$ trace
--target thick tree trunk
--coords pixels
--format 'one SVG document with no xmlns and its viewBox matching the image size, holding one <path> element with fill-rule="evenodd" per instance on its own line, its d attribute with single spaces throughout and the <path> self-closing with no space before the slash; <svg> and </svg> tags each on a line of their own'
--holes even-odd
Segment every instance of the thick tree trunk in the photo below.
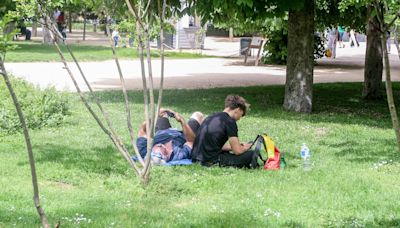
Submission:
<svg viewBox="0 0 400 228">
<path fill-rule="evenodd" d="M 284 108 L 290 111 L 309 113 L 312 111 L 312 97 L 313 75 L 314 60 L 313 58 L 314 26 L 314 0 L 304 0 L 304 8 L 300 10 L 293 10 L 289 12 L 288 31 L 288 51 L 285 92 Z"/>
<path fill-rule="evenodd" d="M 32 24 L 32 35 L 33 37 L 37 37 L 37 23 L 35 20 Z"/>
<path fill-rule="evenodd" d="M 370 18 L 373 7 L 368 7 L 368 18 L 369 18 L 367 26 L 367 46 L 365 58 L 364 82 L 362 95 L 364 99 L 379 99 L 383 97 L 382 88 L 382 82 L 383 60 L 383 55 L 381 43 L 381 35 L 379 29 L 379 22 L 376 17 Z"/>
</svg>

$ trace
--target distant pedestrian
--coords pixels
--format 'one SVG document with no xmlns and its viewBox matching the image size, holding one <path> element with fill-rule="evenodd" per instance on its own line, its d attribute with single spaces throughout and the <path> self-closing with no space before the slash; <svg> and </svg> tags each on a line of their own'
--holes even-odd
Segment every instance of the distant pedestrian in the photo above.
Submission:
<svg viewBox="0 0 400 228">
<path fill-rule="evenodd" d="M 350 33 L 350 42 L 349 46 L 351 47 L 355 46 L 359 47 L 360 46 L 356 36 L 356 34 L 353 28 L 352 30 L 351 28 Z"/>
<path fill-rule="evenodd" d="M 336 48 L 338 33 L 338 31 L 336 27 L 332 27 L 328 29 L 328 48 L 331 52 L 331 58 L 336 58 Z"/>
<path fill-rule="evenodd" d="M 118 42 L 119 44 L 120 37 L 119 33 L 118 28 L 114 28 L 116 29 L 112 32 L 112 38 L 114 42 L 115 47 L 118 47 Z"/>
<path fill-rule="evenodd" d="M 61 34 L 64 39 L 66 38 L 66 33 L 65 18 L 64 13 L 62 10 L 57 18 L 57 24 L 58 30 Z"/>
<path fill-rule="evenodd" d="M 387 51 L 390 55 L 391 49 L 391 41 L 390 37 L 391 35 L 390 31 L 387 31 L 387 38 L 386 36 L 387 40 L 387 43 L 386 41 L 387 45 Z"/>
<path fill-rule="evenodd" d="M 343 42 L 343 37 L 345 32 L 345 28 L 342 26 L 338 26 L 338 38 L 339 48 L 344 48 L 345 46 Z"/>
</svg>

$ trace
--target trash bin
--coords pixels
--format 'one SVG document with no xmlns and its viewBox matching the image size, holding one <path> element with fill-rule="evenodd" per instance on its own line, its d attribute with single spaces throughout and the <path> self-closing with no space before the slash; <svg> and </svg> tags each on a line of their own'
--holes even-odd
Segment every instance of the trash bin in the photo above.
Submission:
<svg viewBox="0 0 400 228">
<path fill-rule="evenodd" d="M 240 55 L 245 55 L 246 53 L 246 51 L 251 41 L 251 38 L 245 37 L 244 37 L 240 39 L 240 51 L 239 49 Z"/>
</svg>

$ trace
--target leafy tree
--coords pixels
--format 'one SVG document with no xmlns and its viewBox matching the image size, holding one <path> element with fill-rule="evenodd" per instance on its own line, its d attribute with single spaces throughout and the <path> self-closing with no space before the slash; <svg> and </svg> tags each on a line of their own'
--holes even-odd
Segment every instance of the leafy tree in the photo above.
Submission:
<svg viewBox="0 0 400 228">
<path fill-rule="evenodd" d="M 209 1 L 196 1 L 196 10 L 207 20 L 219 22 L 228 21 L 233 18 L 241 23 L 243 23 L 249 20 L 256 21 L 261 21 L 275 16 L 282 17 L 288 12 L 288 53 L 286 77 L 286 82 L 284 108 L 291 111 L 302 112 L 308 113 L 312 111 L 312 95 L 313 73 L 313 44 L 315 5 L 313 0 L 290 1 L 288 0 L 275 0 L 269 1 L 265 0 L 261 1 L 245 0 L 231 1 L 219 0 Z"/>
</svg>

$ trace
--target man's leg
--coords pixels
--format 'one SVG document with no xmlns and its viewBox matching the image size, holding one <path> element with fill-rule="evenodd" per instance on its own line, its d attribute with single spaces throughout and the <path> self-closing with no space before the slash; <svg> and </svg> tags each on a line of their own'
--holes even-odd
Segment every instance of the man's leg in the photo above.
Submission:
<svg viewBox="0 0 400 228">
<path fill-rule="evenodd" d="M 195 135 L 197 131 L 204 119 L 204 115 L 200 112 L 194 112 L 190 118 L 188 122 L 188 124 L 192 130 Z"/>
<path fill-rule="evenodd" d="M 235 155 L 228 152 L 224 152 L 220 154 L 219 159 L 219 165 L 222 166 L 228 166 L 240 168 L 245 168 L 243 167 L 250 168 L 256 168 L 256 164 L 257 160 L 256 154 L 254 150 L 250 150 L 240 155 Z"/>
</svg>

